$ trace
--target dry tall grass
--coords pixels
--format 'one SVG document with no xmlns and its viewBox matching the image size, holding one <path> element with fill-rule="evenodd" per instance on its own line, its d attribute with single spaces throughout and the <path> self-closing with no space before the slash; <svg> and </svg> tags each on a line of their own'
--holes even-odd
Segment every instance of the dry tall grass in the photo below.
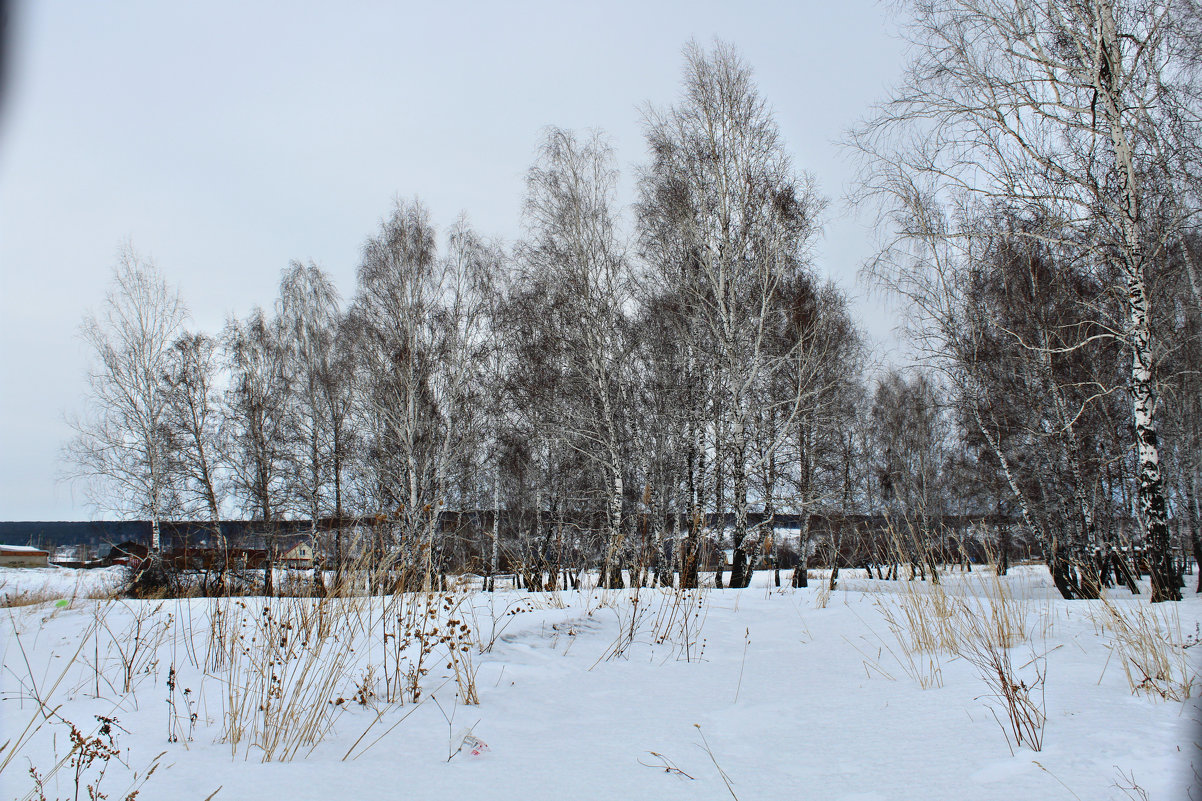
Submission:
<svg viewBox="0 0 1202 801">
<path fill-rule="evenodd" d="M 1012 664 L 1011 651 L 1017 637 L 1025 638 L 1026 632 L 1012 611 L 1006 611 L 997 599 L 990 599 L 990 614 L 974 614 L 974 610 L 964 606 L 965 613 L 958 618 L 960 628 L 957 640 L 957 653 L 976 668 L 979 675 L 989 689 L 987 696 L 993 705 L 1001 709 L 1004 720 L 998 717 L 996 709 L 990 708 L 1002 729 L 1013 754 L 1015 748 L 1025 745 L 1035 751 L 1041 751 L 1046 717 L 1045 694 L 1047 663 L 1046 656 L 1035 654 L 1023 667 L 1028 669 L 1025 676 Z"/>
<path fill-rule="evenodd" d="M 625 657 L 635 645 L 648 646 L 654 653 L 657 648 L 667 648 L 671 651 L 666 658 L 683 660 L 689 662 L 702 659 L 703 647 L 700 637 L 708 612 L 709 588 L 687 589 L 666 586 L 636 587 L 629 590 L 603 590 L 592 596 L 598 605 L 585 611 L 591 617 L 597 609 L 607 609 L 614 615 L 618 625 L 614 641 L 595 663 Z"/>
<path fill-rule="evenodd" d="M 894 593 L 879 593 L 872 602 L 889 630 L 889 637 L 879 636 L 883 648 L 895 658 L 903 672 L 925 689 L 943 686 L 943 667 L 946 659 L 963 659 L 973 666 L 989 691 L 985 695 L 1012 751 L 1024 745 L 1036 751 L 1041 750 L 1046 719 L 1044 700 L 1046 658 L 1032 651 L 1032 658 L 1018 669 L 1011 660 L 1011 649 L 1031 639 L 1033 627 L 1030 621 L 1033 606 L 1021 589 L 1017 596 L 996 571 L 980 571 L 955 581 L 925 581 L 907 580 L 893 582 Z M 934 564 L 928 555 L 910 553 L 905 557 Z M 873 660 L 872 667 L 887 677 L 888 672 Z M 901 561 L 904 553 L 896 549 L 892 558 Z"/>
<path fill-rule="evenodd" d="M 287 761 L 321 742 L 343 710 L 334 700 L 351 680 L 355 639 L 350 625 L 357 599 L 335 598 L 316 602 L 312 599 L 290 598 L 266 600 L 234 600 L 227 610 L 230 638 L 222 650 L 228 654 L 226 668 L 219 676 L 225 702 L 221 741 L 230 745 L 232 755 L 254 753 L 264 761 Z"/>
<path fill-rule="evenodd" d="M 1162 699 L 1181 702 L 1191 698 L 1199 681 L 1199 672 L 1189 658 L 1188 649 L 1198 644 L 1198 636 L 1184 637 L 1177 608 L 1169 603 L 1156 606 L 1134 605 L 1121 607 L 1104 597 L 1098 604 L 1100 611 L 1095 611 L 1094 620 L 1103 632 L 1108 629 L 1112 633 L 1111 648 L 1118 657 L 1132 692 Z"/>
</svg>

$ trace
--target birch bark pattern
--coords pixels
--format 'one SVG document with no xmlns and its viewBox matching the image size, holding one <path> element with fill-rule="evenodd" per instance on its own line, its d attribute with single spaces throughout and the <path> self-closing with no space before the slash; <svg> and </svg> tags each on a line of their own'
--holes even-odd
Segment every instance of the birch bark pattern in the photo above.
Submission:
<svg viewBox="0 0 1202 801">
<path fill-rule="evenodd" d="M 1121 52 L 1113 5 L 1110 0 L 1098 0 L 1098 56 L 1096 75 L 1096 88 L 1109 124 L 1109 132 L 1121 188 L 1118 206 L 1125 240 L 1121 265 L 1125 274 L 1131 356 L 1131 391 L 1138 465 L 1138 496 L 1151 576 L 1151 601 L 1181 600 L 1180 580 L 1173 562 L 1164 493 L 1158 433 L 1155 418 L 1156 403 L 1152 358 L 1152 336 L 1148 318 L 1148 303 L 1144 270 L 1144 250 L 1141 232 L 1139 176 L 1134 166 L 1131 142 L 1123 125 L 1121 93 L 1122 87 L 1115 75 L 1121 64 Z"/>
</svg>

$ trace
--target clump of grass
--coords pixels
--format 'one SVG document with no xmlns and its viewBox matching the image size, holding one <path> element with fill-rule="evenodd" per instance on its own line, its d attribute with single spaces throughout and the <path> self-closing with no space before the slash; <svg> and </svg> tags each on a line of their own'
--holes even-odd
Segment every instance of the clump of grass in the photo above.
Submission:
<svg viewBox="0 0 1202 801">
<path fill-rule="evenodd" d="M 942 666 L 942 657 L 938 650 L 930 650 L 925 645 L 931 641 L 925 616 L 913 614 L 913 609 L 907 614 L 903 604 L 901 613 L 887 602 L 876 598 L 874 604 L 884 619 L 894 641 L 893 646 L 881 635 L 876 635 L 884 648 L 895 660 L 905 673 L 923 689 L 943 687 Z M 884 675 L 890 675 L 878 664 L 873 664 Z"/>
<path fill-rule="evenodd" d="M 612 611 L 618 622 L 618 632 L 614 642 L 598 661 L 624 657 L 635 643 L 643 635 L 645 627 L 653 618 L 653 604 L 649 598 L 645 598 L 642 588 L 636 587 L 632 590 L 603 590 L 602 595 L 604 600 L 601 606 Z"/>
<path fill-rule="evenodd" d="M 227 627 L 234 635 L 226 675 L 222 677 L 226 686 L 223 741 L 231 747 L 231 754 L 256 752 L 265 761 L 288 761 L 311 750 L 323 740 L 344 708 L 333 702 L 352 680 L 352 658 L 354 647 L 355 598 L 314 599 L 284 598 L 233 602 Z M 316 605 L 330 607 L 316 612 Z"/>
<path fill-rule="evenodd" d="M 1014 666 L 1011 657 L 1012 640 L 1023 628 L 1016 628 L 1011 615 L 1004 610 L 998 611 L 999 601 L 990 598 L 991 614 L 977 615 L 967 605 L 960 620 L 961 630 L 958 640 L 957 653 L 976 668 L 979 676 L 990 689 L 986 697 L 1003 712 L 999 718 L 996 709 L 990 708 L 1003 731 L 1012 754 L 1015 748 L 1025 745 L 1037 752 L 1042 749 L 1043 735 L 1046 722 L 1045 691 L 1047 664 L 1046 657 L 1034 655 L 1030 661 L 1017 670 Z M 1030 668 L 1026 676 L 1019 675 L 1022 668 Z"/>
<path fill-rule="evenodd" d="M 704 646 L 698 643 L 708 612 L 708 588 L 688 589 L 667 586 L 647 587 L 636 587 L 629 590 L 603 590 L 597 609 L 606 608 L 613 612 L 618 622 L 618 632 L 613 643 L 598 659 L 594 666 L 602 661 L 625 657 L 636 644 L 648 646 L 653 650 L 662 646 L 671 649 L 670 658 L 683 659 L 689 662 L 701 660 Z M 595 610 L 586 612 L 591 617 Z"/>
<path fill-rule="evenodd" d="M 472 654 L 473 634 L 472 628 L 463 617 L 461 608 L 468 595 L 448 593 L 444 604 L 447 614 L 447 618 L 440 641 L 446 649 L 448 658 L 447 669 L 452 670 L 458 689 L 458 697 L 464 705 L 474 705 L 479 703 L 476 681 L 477 668 L 473 664 Z"/>
<path fill-rule="evenodd" d="M 448 655 L 448 669 L 462 670 L 465 683 L 474 675 L 469 662 L 465 662 L 467 644 L 472 641 L 471 628 L 458 612 L 465 596 L 451 591 L 439 593 L 422 591 L 395 595 L 387 602 L 381 618 L 381 628 L 385 697 L 388 702 L 418 702 L 423 694 L 422 681 L 429 673 L 431 659 L 440 647 L 445 645 Z"/>
<path fill-rule="evenodd" d="M 1139 605 L 1123 609 L 1104 597 L 1100 603 L 1102 611 L 1100 625 L 1103 631 L 1108 626 L 1113 633 L 1111 648 L 1118 656 L 1133 694 L 1142 694 L 1167 700 L 1184 701 L 1191 698 L 1200 679 L 1197 670 L 1192 667 L 1186 650 L 1198 644 L 1197 638 L 1183 637 L 1177 609 L 1171 606 L 1152 607 Z"/>
<path fill-rule="evenodd" d="M 879 596 L 873 601 L 905 649 L 912 652 L 935 654 L 955 654 L 957 636 L 956 618 L 960 611 L 960 599 L 952 597 L 939 585 L 926 585 L 907 582 L 893 603 Z"/>
<path fill-rule="evenodd" d="M 34 588 L 36 589 L 17 590 L 5 592 L 0 596 L 0 608 L 14 608 L 30 606 L 51 602 L 63 597 L 43 588 Z"/>
<path fill-rule="evenodd" d="M 210 600 L 208 618 L 209 629 L 206 641 L 206 654 L 204 662 L 204 670 L 216 673 L 224 669 L 229 662 L 235 640 L 234 633 L 231 626 L 230 597 L 216 597 Z"/>
<path fill-rule="evenodd" d="M 129 770 L 133 770 L 116 742 L 116 730 L 121 729 L 116 718 L 96 715 L 98 725 L 95 734 L 85 735 L 77 726 L 66 719 L 61 720 L 69 729 L 71 748 L 67 754 L 58 760 L 53 767 L 43 773 L 30 763 L 27 771 L 35 787 L 24 798 L 46 801 L 47 784 L 65 767 L 70 767 L 74 798 L 79 799 L 83 793 L 88 799 L 106 799 L 111 796 L 101 786 L 112 763 L 116 762 Z M 133 772 L 131 785 L 117 796 L 122 801 L 135 801 L 142 787 L 157 770 L 165 751 L 156 756 L 142 773 Z"/>
<path fill-rule="evenodd" d="M 1029 639 L 1031 602 L 1016 598 L 997 571 L 979 571 L 974 577 L 951 585 L 937 580 L 933 561 L 928 554 L 906 550 L 901 542 L 895 538 L 891 560 L 929 566 L 930 581 L 907 580 L 894 583 L 896 593 L 876 595 L 873 603 L 890 631 L 892 644 L 881 637 L 882 643 L 906 673 L 924 689 L 943 686 L 942 667 L 944 659 L 972 656 L 983 664 L 990 662 L 987 672 L 990 677 L 1006 668 L 1003 654 L 989 655 L 997 647 L 1003 651 Z M 1002 687 L 990 678 L 991 686 L 1005 697 Z M 883 675 L 889 675 L 878 665 L 874 665 Z"/>
<path fill-rule="evenodd" d="M 957 595 L 956 602 L 963 607 L 959 614 L 963 617 L 988 627 L 991 636 L 1003 647 L 1009 648 L 1029 640 L 1032 633 L 1029 621 L 1032 610 L 1032 603 L 1023 597 L 1017 597 L 1010 587 L 996 571 L 980 571 L 975 581 L 967 582 L 964 590 Z M 957 637 L 963 638 L 963 626 Z"/>
<path fill-rule="evenodd" d="M 147 602 L 122 602 L 116 602 L 127 611 L 132 620 L 127 627 L 115 631 L 109 624 L 107 615 L 98 617 L 99 625 L 108 635 L 108 660 L 117 666 L 121 694 L 133 694 L 139 680 L 153 673 L 157 665 L 157 650 L 170 634 L 175 618 L 169 612 L 164 619 L 159 616 L 164 603 L 152 605 Z M 97 662 L 96 669 L 105 674 L 104 659 Z"/>
<path fill-rule="evenodd" d="M 821 582 L 818 587 L 814 597 L 814 609 L 825 609 L 828 605 L 832 594 L 832 590 L 827 582 Z"/>
<path fill-rule="evenodd" d="M 507 600 L 498 609 L 498 595 L 492 591 L 484 594 L 487 598 L 487 605 L 470 605 L 469 610 L 473 620 L 472 628 L 474 632 L 478 653 L 483 654 L 491 652 L 497 642 L 515 619 L 519 616 L 533 611 L 534 607 L 531 597 L 526 597 L 519 600 Z M 487 620 L 489 628 L 486 635 L 484 625 L 480 623 L 482 616 Z"/>
<path fill-rule="evenodd" d="M 956 599 L 950 597 L 942 585 L 907 581 L 900 584 L 900 591 L 893 596 L 877 595 L 872 602 L 885 622 L 896 647 L 884 643 L 886 648 L 895 658 L 904 672 L 925 689 L 943 686 L 942 667 L 943 656 L 955 655 L 957 642 L 956 618 L 962 607 Z"/>
<path fill-rule="evenodd" d="M 708 590 L 703 588 L 693 589 L 671 588 L 660 588 L 661 600 L 651 628 L 652 643 L 656 645 L 668 645 L 672 647 L 674 657 L 689 662 L 700 659 L 702 651 L 699 641 L 708 613 Z"/>
</svg>

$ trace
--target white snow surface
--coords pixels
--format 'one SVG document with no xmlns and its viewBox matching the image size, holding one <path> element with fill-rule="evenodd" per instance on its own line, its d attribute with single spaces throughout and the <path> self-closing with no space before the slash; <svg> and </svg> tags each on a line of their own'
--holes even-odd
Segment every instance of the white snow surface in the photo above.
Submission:
<svg viewBox="0 0 1202 801">
<path fill-rule="evenodd" d="M 737 799 L 818 798 L 824 801 L 894 799 L 1129 799 L 1176 800 L 1202 796 L 1195 781 L 1202 686 L 1185 702 L 1133 692 L 1102 603 L 1061 601 L 1042 566 L 1022 566 L 997 582 L 983 569 L 942 574 L 942 590 L 981 611 L 1000 586 L 1020 611 L 1028 637 L 1009 650 L 1017 678 L 1030 683 L 1043 665 L 1046 720 L 1042 750 L 1006 742 L 1004 710 L 968 659 L 946 653 L 935 656 L 939 681 L 925 690 L 903 665 L 905 658 L 881 611 L 902 608 L 905 593 L 928 590 L 918 582 L 869 580 L 861 571 L 842 570 L 838 589 L 829 594 L 816 571 L 808 589 L 775 588 L 769 572 L 757 573 L 749 590 L 704 590 L 682 598 L 664 590 L 627 591 L 458 593 L 455 617 L 473 630 L 467 637 L 480 704 L 458 704 L 445 644 L 434 644 L 418 702 L 384 703 L 382 620 L 416 599 L 362 601 L 358 634 L 325 652 L 317 666 L 344 665 L 326 700 L 333 727 L 316 743 L 303 745 L 293 760 L 264 762 L 262 747 L 222 742 L 231 707 L 254 689 L 209 662 L 209 639 L 215 608 L 252 632 L 266 603 L 260 598 L 104 601 L 84 597 L 115 579 L 115 572 L 57 570 L 0 570 L 0 593 L 43 587 L 71 602 L 58 607 L 54 600 L 2 610 L 3 672 L 0 729 L 2 798 L 37 798 L 30 767 L 44 777 L 46 798 L 74 797 L 68 720 L 88 736 L 98 732 L 97 715 L 114 718 L 119 760 L 110 760 L 100 789 L 117 799 L 165 751 L 138 799 L 285 799 Z M 1196 670 L 1202 603 L 1189 586 L 1183 603 L 1156 605 L 1167 637 Z M 1149 610 L 1146 587 L 1140 596 L 1112 588 L 1109 601 L 1123 613 Z M 131 691 L 122 691 L 122 651 L 129 652 L 138 631 Z M 371 665 L 377 695 L 364 705 L 352 699 Z M 277 599 L 273 603 L 314 610 L 312 599 Z M 184 736 L 168 743 L 172 722 Z M 104 762 L 84 770 L 85 783 Z M 189 727 L 188 703 L 198 716 Z"/>
<path fill-rule="evenodd" d="M 42 568 L 14 568 L 0 567 L 0 601 L 6 596 L 16 596 L 26 593 L 35 593 L 67 598 L 112 594 L 119 585 L 126 569 L 118 566 L 85 570 L 50 566 Z"/>
</svg>

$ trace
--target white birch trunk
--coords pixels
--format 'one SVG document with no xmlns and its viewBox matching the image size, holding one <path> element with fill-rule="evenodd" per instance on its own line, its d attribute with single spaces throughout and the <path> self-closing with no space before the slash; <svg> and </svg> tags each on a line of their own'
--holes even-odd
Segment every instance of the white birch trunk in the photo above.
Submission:
<svg viewBox="0 0 1202 801">
<path fill-rule="evenodd" d="M 499 520 L 500 516 L 499 497 L 499 470 L 494 473 L 493 486 L 493 516 L 491 528 L 491 549 L 488 584 L 487 589 L 491 591 L 495 590 L 495 577 L 499 569 Z"/>
<path fill-rule="evenodd" d="M 1156 423 L 1154 417 L 1156 402 L 1153 379 L 1151 330 L 1148 320 L 1146 286 L 1143 276 L 1144 260 L 1140 218 L 1140 195 L 1139 176 L 1134 164 L 1132 146 L 1122 122 L 1121 77 L 1116 81 L 1116 72 L 1121 69 L 1121 51 L 1113 5 L 1109 0 L 1100 0 L 1098 37 L 1099 57 L 1096 86 L 1108 122 L 1116 169 L 1122 182 L 1119 205 L 1124 239 L 1123 267 L 1126 274 L 1130 345 L 1132 350 L 1131 387 L 1137 456 L 1139 465 L 1138 495 L 1145 540 L 1151 565 L 1152 601 L 1181 600 L 1179 582 L 1172 562 Z"/>
</svg>

